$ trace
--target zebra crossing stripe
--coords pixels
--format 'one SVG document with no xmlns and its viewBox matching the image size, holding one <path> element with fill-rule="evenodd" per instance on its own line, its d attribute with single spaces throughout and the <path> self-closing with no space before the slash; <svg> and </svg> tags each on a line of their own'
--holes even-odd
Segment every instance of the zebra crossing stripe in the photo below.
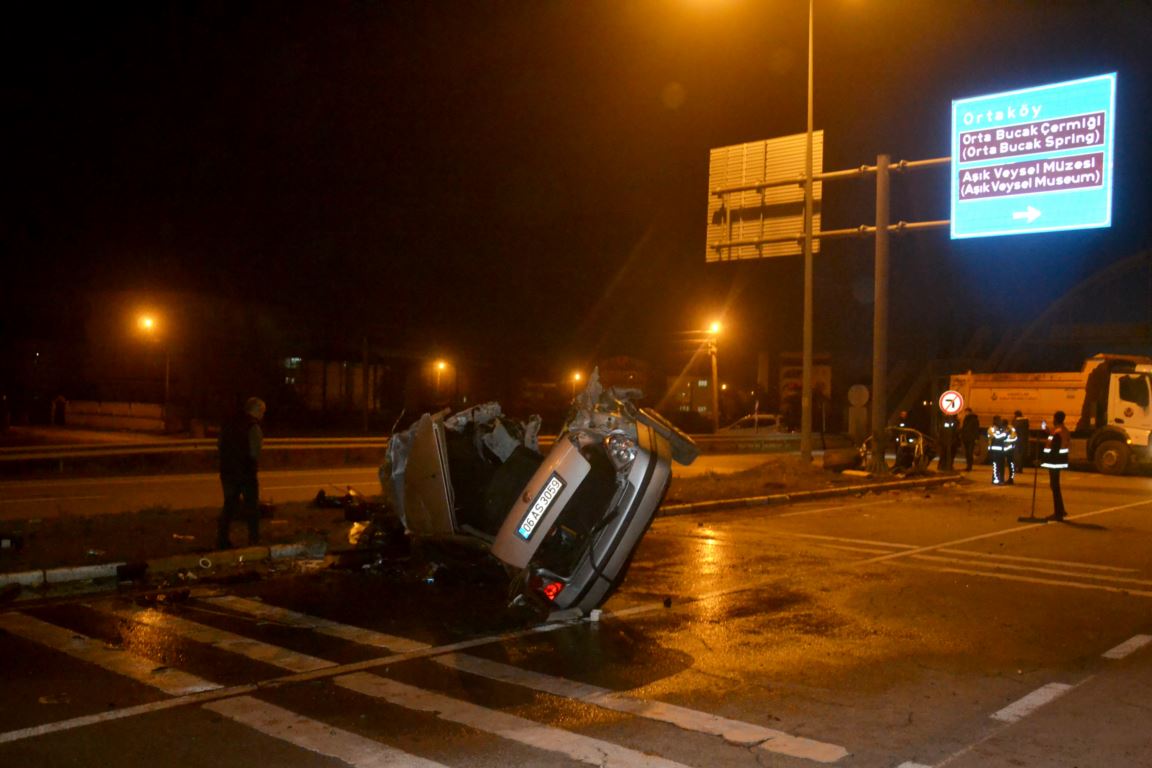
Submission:
<svg viewBox="0 0 1152 768">
<path fill-rule="evenodd" d="M 685 730 L 719 736 L 734 744 L 752 746 L 771 752 L 826 763 L 836 762 L 849 753 L 843 747 L 682 707 L 621 695 L 610 690 L 464 655 L 449 653 L 432 657 L 434 661 L 486 678 L 527 687 L 564 698 L 574 699 L 603 708 L 674 725 Z M 338 664 L 152 610 L 115 608 L 107 611 L 113 615 L 159 628 L 185 638 L 295 672 L 310 672 L 334 669 Z M 407 641 L 411 649 L 407 653 L 435 650 L 424 644 L 275 607 L 254 600 L 211 600 L 213 604 L 251 615 L 303 628 L 323 628 L 325 634 L 375 646 L 393 649 Z M 370 680 L 382 679 L 359 671 L 336 680 L 357 680 L 362 675 Z M 424 691 L 429 696 L 450 701 L 457 700 Z M 491 712 L 477 707 L 476 711 Z"/>
<path fill-rule="evenodd" d="M 675 725 L 684 730 L 718 736 L 733 744 L 744 746 L 757 746 L 767 751 L 823 762 L 835 762 L 849 753 L 842 747 L 792 735 L 785 732 L 681 707 L 618 694 L 608 689 L 547 675 L 492 661 L 462 654 L 446 654 L 431 658 L 437 663 L 488 679 L 529 688 L 563 698 L 579 700 L 602 708 Z M 207 598 L 210 603 L 253 616 L 279 621 L 293 626 L 314 628 L 326 634 L 369 645 L 400 650 L 399 646 L 406 644 L 413 650 L 429 647 L 412 641 L 276 607 L 257 601 L 232 596 Z"/>
<path fill-rule="evenodd" d="M 561 754 L 578 761 L 595 766 L 613 766 L 619 768 L 686 768 L 683 764 L 590 737 L 549 726 L 367 673 L 356 673 L 335 678 L 337 684 L 350 690 L 409 709 L 433 713 L 440 719 L 457 723 L 542 750 Z"/>
<path fill-rule="evenodd" d="M 238 612 L 297 628 L 309 629 L 321 634 L 338 638 L 361 644 L 398 652 L 420 651 L 429 648 L 427 644 L 362 628 L 344 624 L 267 604 L 260 601 L 231 596 L 205 597 L 206 602 Z"/>
<path fill-rule="evenodd" d="M 109 608 L 106 612 L 129 621 L 171 632 L 176 635 L 254 660 L 294 672 L 306 672 L 335 667 L 336 663 L 252 639 L 230 632 L 183 619 L 175 616 L 150 609 L 124 608 Z"/>
<path fill-rule="evenodd" d="M 25 614 L 0 614 L 0 628 L 16 635 L 157 689 L 169 695 L 177 696 L 218 689 L 220 685 L 179 670 L 164 666 L 131 652 L 107 646 L 104 642 L 65 629 Z"/>
<path fill-rule="evenodd" d="M 742 746 L 756 746 L 767 751 L 827 763 L 835 762 L 849 754 L 843 747 L 791 735 L 785 732 L 661 702 L 640 699 L 588 684 L 576 682 L 468 655 L 451 654 L 433 658 L 437 663 L 472 674 L 533 689 L 561 697 L 578 700 L 607 709 L 672 724 L 684 730 L 718 736 L 731 743 Z"/>
<path fill-rule="evenodd" d="M 205 708 L 274 738 L 282 740 L 309 751 L 338 759 L 355 768 L 447 768 L 443 764 L 422 758 L 348 731 L 331 726 L 249 696 L 243 696 L 205 704 Z"/>
</svg>

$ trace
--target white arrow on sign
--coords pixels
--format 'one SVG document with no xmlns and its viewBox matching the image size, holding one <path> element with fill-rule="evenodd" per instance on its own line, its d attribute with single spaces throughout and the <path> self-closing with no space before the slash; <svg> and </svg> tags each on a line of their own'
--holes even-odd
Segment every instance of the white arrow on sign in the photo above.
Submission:
<svg viewBox="0 0 1152 768">
<path fill-rule="evenodd" d="M 964 402 L 963 396 L 958 392 L 954 390 L 948 390 L 941 395 L 938 402 L 940 409 L 946 414 L 951 415 L 955 415 L 963 408 Z"/>
<path fill-rule="evenodd" d="M 1041 216 L 1041 211 L 1040 211 L 1029 204 L 1026 211 L 1021 211 L 1013 212 L 1012 216 L 1014 220 L 1026 219 L 1028 223 L 1031 223 Z"/>
</svg>

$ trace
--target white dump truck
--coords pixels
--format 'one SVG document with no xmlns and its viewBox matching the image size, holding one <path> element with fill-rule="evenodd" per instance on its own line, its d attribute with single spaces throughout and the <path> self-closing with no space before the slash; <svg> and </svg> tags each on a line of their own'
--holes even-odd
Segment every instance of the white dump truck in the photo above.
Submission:
<svg viewBox="0 0 1152 768">
<path fill-rule="evenodd" d="M 1152 462 L 1149 440 L 1152 429 L 1152 357 L 1101 354 L 1089 358 L 1079 372 L 1031 373 L 965 373 L 950 376 L 950 388 L 961 393 L 965 402 L 979 417 L 982 427 L 988 427 L 996 415 L 1011 421 L 1017 409 L 1029 420 L 1033 439 L 1042 438 L 1042 422 L 1050 423 L 1057 410 L 1066 412 L 1066 424 L 1072 432 L 1071 459 L 1073 463 L 1093 463 L 1102 474 L 1123 474 L 1134 464 Z"/>
</svg>

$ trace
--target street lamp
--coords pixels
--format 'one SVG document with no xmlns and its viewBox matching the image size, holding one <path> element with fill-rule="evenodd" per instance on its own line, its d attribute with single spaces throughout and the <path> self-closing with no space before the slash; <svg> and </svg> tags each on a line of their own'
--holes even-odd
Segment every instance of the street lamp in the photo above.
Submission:
<svg viewBox="0 0 1152 768">
<path fill-rule="evenodd" d="M 435 385 L 435 392 L 437 397 L 439 397 L 441 388 L 441 378 L 443 371 L 447 368 L 447 363 L 442 360 L 438 360 L 435 365 L 436 372 Z"/>
<path fill-rule="evenodd" d="M 164 390 L 161 414 L 165 432 L 167 430 L 168 416 L 168 406 L 170 395 L 170 350 L 168 345 L 160 340 L 160 322 L 156 316 L 145 312 L 137 317 L 137 326 L 141 332 L 158 344 L 163 344 L 165 366 L 164 371 Z"/>
<path fill-rule="evenodd" d="M 571 380 L 571 396 L 574 400 L 575 396 L 576 389 L 582 379 L 582 374 L 579 372 L 573 372 Z"/>
<path fill-rule="evenodd" d="M 713 433 L 719 430 L 719 386 L 717 368 L 717 353 L 718 337 L 721 330 L 721 325 L 718 321 L 714 321 L 709 328 L 709 337 L 708 341 L 711 364 L 712 415 L 713 427 Z"/>
</svg>

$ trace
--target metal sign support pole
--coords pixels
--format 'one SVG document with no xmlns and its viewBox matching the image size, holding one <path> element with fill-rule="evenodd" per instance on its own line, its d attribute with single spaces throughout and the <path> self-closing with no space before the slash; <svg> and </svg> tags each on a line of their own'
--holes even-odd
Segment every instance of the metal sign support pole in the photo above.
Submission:
<svg viewBox="0 0 1152 768">
<path fill-rule="evenodd" d="M 873 352 L 872 432 L 873 438 L 872 466 L 866 468 L 875 475 L 886 475 L 889 471 L 886 461 L 887 395 L 887 345 L 889 258 L 890 159 L 888 155 L 878 155 L 876 170 L 876 207 Z"/>
<path fill-rule="evenodd" d="M 802 460 L 809 463 L 812 458 L 812 401 L 813 333 L 813 108 L 813 56 L 814 0 L 809 0 L 807 110 L 807 126 L 805 168 L 805 202 L 803 226 L 804 242 L 803 250 L 804 266 L 801 413 L 801 428 L 800 451 Z"/>
</svg>

